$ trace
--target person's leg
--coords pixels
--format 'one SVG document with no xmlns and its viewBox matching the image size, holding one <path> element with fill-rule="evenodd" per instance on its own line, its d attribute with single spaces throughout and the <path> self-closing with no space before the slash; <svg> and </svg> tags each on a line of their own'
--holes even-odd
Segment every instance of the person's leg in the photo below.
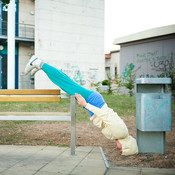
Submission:
<svg viewBox="0 0 175 175">
<path fill-rule="evenodd" d="M 52 82 L 58 86 L 63 90 L 69 94 L 71 95 L 75 95 L 75 93 L 81 94 L 87 101 L 88 98 L 94 91 L 89 90 L 81 86 L 68 77 L 65 73 L 58 69 L 45 63 L 41 60 L 39 59 L 34 55 L 33 55 L 26 66 L 25 70 L 25 74 L 28 74 L 30 71 L 33 76 L 38 70 L 42 69 L 47 75 Z"/>
<path fill-rule="evenodd" d="M 58 69 L 45 63 L 44 63 L 41 68 L 47 75 L 52 82 L 58 86 L 63 90 L 69 94 L 71 95 L 75 95 L 75 93 L 81 94 L 87 101 L 88 98 L 94 91 L 89 90 L 85 88 L 78 84 L 67 76 L 65 73 Z"/>
</svg>

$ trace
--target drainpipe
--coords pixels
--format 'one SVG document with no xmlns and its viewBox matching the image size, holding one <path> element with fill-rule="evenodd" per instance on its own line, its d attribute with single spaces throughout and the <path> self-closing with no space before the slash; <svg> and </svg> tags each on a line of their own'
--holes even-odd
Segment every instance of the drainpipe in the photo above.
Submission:
<svg viewBox="0 0 175 175">
<path fill-rule="evenodd" d="M 7 89 L 15 89 L 15 0 L 10 0 L 10 2 L 8 6 L 8 30 L 7 34 L 8 38 L 8 54 L 7 59 L 8 57 L 7 64 Z"/>
</svg>

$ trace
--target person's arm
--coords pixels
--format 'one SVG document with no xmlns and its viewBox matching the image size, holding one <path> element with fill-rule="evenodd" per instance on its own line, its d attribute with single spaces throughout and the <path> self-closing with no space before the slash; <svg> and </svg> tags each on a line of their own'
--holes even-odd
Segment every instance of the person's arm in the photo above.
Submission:
<svg viewBox="0 0 175 175">
<path fill-rule="evenodd" d="M 84 107 L 95 114 L 96 116 L 101 117 L 107 114 L 107 112 L 103 110 L 102 109 L 88 103 L 86 103 L 88 104 Z"/>
<path fill-rule="evenodd" d="M 77 98 L 77 103 L 81 105 L 87 109 L 92 112 L 97 116 L 99 117 L 106 114 L 107 113 L 103 110 L 88 103 L 86 101 L 80 94 L 75 94 L 76 100 Z"/>
</svg>

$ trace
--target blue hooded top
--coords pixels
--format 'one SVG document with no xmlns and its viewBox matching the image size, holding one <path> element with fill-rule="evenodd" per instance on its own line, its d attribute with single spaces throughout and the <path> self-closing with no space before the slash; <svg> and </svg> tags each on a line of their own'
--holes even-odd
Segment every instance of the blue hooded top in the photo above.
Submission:
<svg viewBox="0 0 175 175">
<path fill-rule="evenodd" d="M 101 108 L 105 103 L 105 102 L 101 94 L 97 92 L 93 92 L 92 95 L 91 93 L 86 102 L 99 108 Z M 89 112 L 90 116 L 93 116 L 95 114 L 93 113 L 87 109 L 85 109 Z"/>
</svg>

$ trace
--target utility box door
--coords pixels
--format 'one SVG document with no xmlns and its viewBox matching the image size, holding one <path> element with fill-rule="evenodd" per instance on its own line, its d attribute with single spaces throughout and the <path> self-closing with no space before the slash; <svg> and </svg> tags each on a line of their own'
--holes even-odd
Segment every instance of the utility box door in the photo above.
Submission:
<svg viewBox="0 0 175 175">
<path fill-rule="evenodd" d="M 167 93 L 137 93 L 137 101 L 136 105 L 137 109 L 136 115 L 137 115 L 136 120 L 137 124 L 137 128 L 142 131 L 171 131 L 172 129 L 172 115 L 171 110 L 172 112 L 171 99 L 171 94 Z"/>
</svg>

